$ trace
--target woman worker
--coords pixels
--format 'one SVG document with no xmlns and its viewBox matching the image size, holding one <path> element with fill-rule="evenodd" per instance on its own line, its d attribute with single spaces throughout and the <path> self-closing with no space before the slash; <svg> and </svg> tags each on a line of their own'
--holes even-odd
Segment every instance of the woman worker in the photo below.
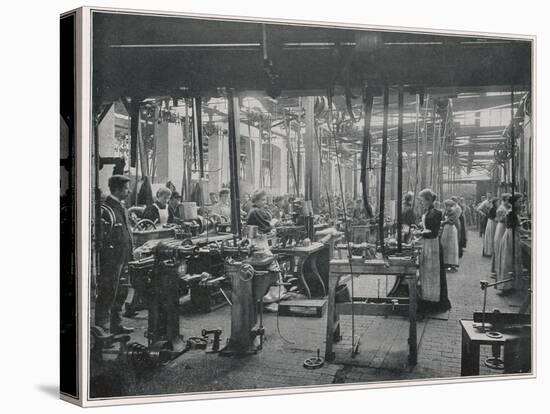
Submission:
<svg viewBox="0 0 550 414">
<path fill-rule="evenodd" d="M 498 198 L 494 198 L 490 200 L 490 208 L 487 215 L 487 224 L 485 230 L 484 238 L 483 243 L 483 257 L 491 257 L 493 254 L 493 249 L 494 237 L 496 225 L 495 221 L 498 204 Z"/>
<path fill-rule="evenodd" d="M 252 206 L 248 212 L 247 221 L 247 225 L 253 225 L 258 226 L 259 233 L 266 233 L 270 232 L 273 228 L 273 219 L 270 213 L 266 207 L 266 201 L 267 199 L 265 191 L 261 190 L 255 192 L 251 198 Z"/>
<path fill-rule="evenodd" d="M 404 234 L 404 241 L 408 243 L 410 241 L 411 233 L 411 227 L 417 223 L 417 218 L 413 208 L 413 204 L 414 194 L 410 191 L 404 194 L 403 201 L 401 219 L 402 226 L 403 226 L 402 230 Z"/>
<path fill-rule="evenodd" d="M 422 248 L 420 260 L 420 294 L 421 306 L 427 309 L 448 310 L 451 306 L 448 297 L 447 283 L 445 269 L 442 265 L 443 259 L 438 236 L 442 219 L 442 212 L 434 208 L 434 202 L 437 196 L 431 189 L 424 189 L 419 194 L 419 199 L 424 212 L 422 219 L 422 225 L 423 229 L 420 234 L 422 237 Z"/>
<path fill-rule="evenodd" d="M 504 234 L 506 227 L 505 223 L 505 219 L 507 214 L 511 208 L 510 199 L 512 194 L 508 193 L 501 194 L 501 202 L 496 211 L 496 215 L 495 219 L 496 225 L 494 236 L 492 261 L 491 268 L 491 273 L 498 273 L 498 269 L 500 265 L 500 243 Z"/>
<path fill-rule="evenodd" d="M 462 258 L 463 254 L 463 250 L 466 246 L 466 236 L 465 221 L 464 214 L 465 216 L 464 205 L 460 202 L 460 198 L 457 196 L 452 196 L 451 200 L 455 202 L 455 206 L 454 208 L 457 214 L 458 219 L 456 225 L 458 233 L 458 248 L 459 258 Z"/>
<path fill-rule="evenodd" d="M 459 246 L 457 224 L 459 219 L 457 211 L 455 208 L 456 204 L 452 199 L 444 200 L 445 212 L 445 218 L 441 223 L 442 228 L 441 241 L 441 246 L 443 250 L 443 265 L 448 271 L 455 272 L 459 265 Z"/>
<path fill-rule="evenodd" d="M 169 211 L 167 205 L 172 193 L 171 190 L 165 187 L 163 187 L 158 190 L 156 195 L 156 199 L 153 204 L 146 207 L 141 218 L 150 220 L 160 226 L 164 225 L 168 223 Z"/>
<path fill-rule="evenodd" d="M 512 207 L 507 213 L 505 219 L 505 230 L 499 245 L 499 260 L 497 278 L 497 282 L 511 278 L 515 280 L 502 284 L 496 286 L 502 292 L 512 291 L 515 287 L 515 283 L 521 275 L 522 268 L 520 239 L 519 228 L 520 223 L 518 213 L 521 207 L 521 195 L 517 193 L 510 197 L 510 202 Z"/>
</svg>

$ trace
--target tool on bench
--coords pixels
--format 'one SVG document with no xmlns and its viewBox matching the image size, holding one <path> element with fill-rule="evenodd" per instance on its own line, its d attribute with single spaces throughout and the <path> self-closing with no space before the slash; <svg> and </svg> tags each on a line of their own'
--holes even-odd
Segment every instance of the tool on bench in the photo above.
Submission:
<svg viewBox="0 0 550 414">
<path fill-rule="evenodd" d="M 486 313 L 487 289 L 490 287 L 496 286 L 515 280 L 511 277 L 505 280 L 489 283 L 484 280 L 479 281 L 483 292 L 483 305 L 482 312 L 474 312 L 474 328 L 481 332 L 486 334 L 490 339 L 498 339 L 502 338 L 505 332 L 531 325 L 531 315 L 520 313 L 501 313 L 498 309 L 494 309 L 492 313 Z M 483 363 L 489 368 L 499 370 L 504 370 L 504 361 L 500 358 L 501 352 L 499 343 L 492 346 L 492 356 L 486 359 Z"/>
<path fill-rule="evenodd" d="M 222 331 L 219 327 L 215 329 L 203 329 L 201 333 L 203 337 L 207 339 L 208 342 L 208 336 L 213 334 L 212 345 L 211 349 L 206 351 L 208 353 L 215 353 L 219 352 L 220 348 L 220 337 L 222 333 Z"/>
<path fill-rule="evenodd" d="M 485 280 L 481 280 L 480 283 L 481 290 L 483 291 L 483 304 L 482 313 L 481 324 L 476 323 L 474 326 L 478 331 L 488 333 L 486 332 L 490 332 L 492 327 L 487 326 L 485 318 L 486 310 L 487 292 L 487 288 L 495 286 L 515 280 L 514 278 L 510 278 L 500 281 L 490 283 Z"/>
</svg>

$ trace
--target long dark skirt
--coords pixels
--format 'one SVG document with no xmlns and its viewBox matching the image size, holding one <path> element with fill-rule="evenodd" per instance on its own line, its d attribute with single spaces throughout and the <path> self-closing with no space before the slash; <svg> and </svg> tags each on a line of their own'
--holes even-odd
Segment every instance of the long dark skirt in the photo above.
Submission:
<svg viewBox="0 0 550 414">
<path fill-rule="evenodd" d="M 466 224 L 464 215 L 461 215 L 459 219 L 460 221 L 460 227 L 459 242 L 460 242 L 463 249 L 467 247 L 467 237 Z"/>
<path fill-rule="evenodd" d="M 420 273 L 421 289 L 418 306 L 419 312 L 438 312 L 447 310 L 451 308 L 451 304 L 448 297 L 448 291 L 446 274 L 446 270 L 444 264 L 443 249 L 438 240 L 428 239 L 423 241 L 423 248 L 421 260 L 421 268 Z M 439 280 L 434 279 L 434 274 L 437 270 L 439 268 Z M 435 252 L 436 256 L 432 256 Z"/>
</svg>

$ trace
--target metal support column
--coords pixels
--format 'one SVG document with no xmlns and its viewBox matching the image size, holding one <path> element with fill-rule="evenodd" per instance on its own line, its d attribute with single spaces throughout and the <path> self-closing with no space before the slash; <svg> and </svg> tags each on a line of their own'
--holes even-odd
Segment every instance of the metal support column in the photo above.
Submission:
<svg viewBox="0 0 550 414">
<path fill-rule="evenodd" d="M 240 207 L 239 176 L 239 170 L 240 156 L 237 143 L 240 139 L 240 137 L 236 122 L 239 118 L 239 105 L 238 98 L 233 96 L 233 91 L 228 91 L 228 125 L 230 182 L 231 214 L 231 229 L 233 234 L 240 238 L 241 234 Z"/>
<path fill-rule="evenodd" d="M 384 87 L 383 108 L 383 120 L 381 165 L 380 184 L 380 194 L 379 217 L 379 238 L 381 251 L 384 252 L 384 228 L 385 216 L 384 212 L 385 206 L 385 198 L 386 176 L 387 155 L 388 137 L 388 117 L 389 95 L 389 90 L 387 86 Z"/>
<path fill-rule="evenodd" d="M 403 114 L 404 96 L 403 89 L 401 86 L 398 91 L 398 122 L 397 145 L 397 203 L 396 207 L 397 219 L 397 235 L 398 251 L 402 251 L 402 203 L 403 181 Z"/>
</svg>

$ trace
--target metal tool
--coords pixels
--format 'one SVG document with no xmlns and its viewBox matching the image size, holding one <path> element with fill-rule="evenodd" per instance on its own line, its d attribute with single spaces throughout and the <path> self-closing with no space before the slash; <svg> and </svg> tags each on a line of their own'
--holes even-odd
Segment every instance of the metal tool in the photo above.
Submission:
<svg viewBox="0 0 550 414">
<path fill-rule="evenodd" d="M 490 330 L 486 325 L 485 320 L 486 310 L 487 292 L 487 288 L 495 286 L 509 282 L 514 280 L 514 278 L 511 278 L 500 281 L 490 283 L 485 280 L 480 281 L 481 290 L 483 291 L 483 306 L 482 310 L 483 316 L 481 325 L 474 324 L 474 328 L 482 332 L 486 332 Z"/>
<path fill-rule="evenodd" d="M 214 329 L 203 329 L 201 333 L 203 337 L 207 339 L 208 342 L 208 337 L 209 335 L 213 335 L 212 343 L 212 347 L 208 350 L 205 352 L 210 353 L 215 353 L 219 352 L 220 348 L 220 338 L 222 331 L 219 327 Z"/>
</svg>

